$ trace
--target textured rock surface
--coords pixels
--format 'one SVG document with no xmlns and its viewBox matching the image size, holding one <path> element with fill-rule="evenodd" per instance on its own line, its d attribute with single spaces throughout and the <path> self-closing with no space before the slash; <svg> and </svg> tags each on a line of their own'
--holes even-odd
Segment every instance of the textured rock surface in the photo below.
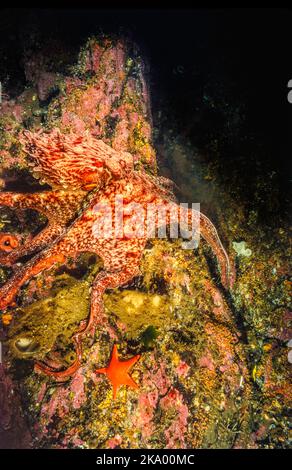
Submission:
<svg viewBox="0 0 292 470">
<path fill-rule="evenodd" d="M 189 201 L 204 200 L 229 252 L 236 261 L 238 276 L 232 295 L 221 288 L 213 262 L 203 244 L 193 253 L 182 249 L 180 241 L 152 241 L 145 252 L 141 276 L 134 283 L 105 295 L 107 321 L 97 333 L 94 344 L 86 346 L 83 366 L 70 382 L 61 384 L 33 371 L 33 359 L 49 358 L 52 364 L 61 358 L 65 365 L 72 362 L 73 352 L 71 337 L 81 320 L 88 316 L 90 280 L 99 267 L 98 261 L 89 256 L 81 256 L 77 263 L 49 271 L 32 281 L 21 293 L 13 321 L 8 327 L 9 319 L 3 318 L 3 333 L 7 342 L 4 350 L 5 368 L 2 391 L 13 389 L 11 376 L 16 383 L 26 421 L 27 435 L 13 439 L 13 446 L 26 447 L 29 443 L 35 447 L 136 448 L 247 447 L 286 445 L 287 421 L 285 414 L 290 398 L 288 380 L 286 341 L 290 338 L 288 303 L 288 238 L 285 224 L 266 232 L 258 222 L 256 208 L 246 208 L 234 193 L 232 198 L 225 188 L 231 185 L 231 193 L 241 183 L 239 174 L 232 183 L 221 169 L 219 160 L 203 162 L 187 140 L 180 141 L 165 132 L 158 151 Z M 151 138 L 152 130 L 149 100 L 143 63 L 134 47 L 120 40 L 92 38 L 82 49 L 76 64 L 62 69 L 59 62 L 64 53 L 57 48 L 26 57 L 25 72 L 29 85 L 19 97 L 2 103 L 0 115 L 2 187 L 14 189 L 24 184 L 31 189 L 39 185 L 29 174 L 27 162 L 18 142 L 17 133 L 25 127 L 30 129 L 59 127 L 63 132 L 88 130 L 118 150 L 128 150 L 149 172 L 156 173 L 156 157 Z M 120 358 L 142 354 L 131 375 L 139 385 L 139 391 L 121 387 L 116 400 L 112 401 L 112 388 L 105 377 L 94 373 L 95 369 L 107 366 L 114 341 L 118 343 Z M 20 233 L 25 236 L 45 222 L 34 213 L 19 214 L 19 220 L 9 211 L 1 209 L 1 231 Z M 1 424 L 3 431 L 17 435 L 18 418 L 9 404 Z M 251 252 L 249 257 L 240 256 L 233 248 L 233 243 L 243 241 Z M 3 283 L 9 274 L 3 268 L 1 274 Z M 58 60 L 53 61 L 55 49 L 59 52 Z M 2 446 L 10 446 L 4 438 Z"/>
</svg>

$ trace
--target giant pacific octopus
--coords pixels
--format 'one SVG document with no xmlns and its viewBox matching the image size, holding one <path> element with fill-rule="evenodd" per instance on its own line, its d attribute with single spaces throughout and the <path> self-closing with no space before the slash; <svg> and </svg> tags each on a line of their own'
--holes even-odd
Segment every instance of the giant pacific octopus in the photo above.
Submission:
<svg viewBox="0 0 292 470">
<path fill-rule="evenodd" d="M 57 263 L 65 264 L 69 258 L 75 258 L 83 252 L 90 252 L 99 256 L 103 262 L 103 268 L 97 275 L 92 285 L 90 311 L 88 321 L 82 321 L 77 332 L 72 337 L 76 350 L 76 360 L 66 369 L 56 369 L 42 362 L 35 363 L 35 369 L 61 381 L 67 379 L 75 373 L 82 364 L 82 344 L 85 338 L 94 338 L 96 328 L 103 317 L 103 295 L 106 290 L 115 288 L 126 284 L 139 274 L 139 268 L 144 249 L 149 237 L 146 229 L 142 232 L 133 231 L 133 208 L 138 203 L 145 211 L 150 203 L 166 208 L 164 216 L 154 212 L 150 221 L 154 229 L 173 224 L 173 213 L 169 208 L 177 208 L 181 224 L 184 219 L 190 224 L 195 214 L 200 220 L 200 233 L 212 250 L 219 265 L 222 285 L 227 289 L 231 287 L 234 279 L 228 256 L 211 221 L 203 214 L 177 204 L 170 187 L 169 180 L 151 175 L 136 165 L 131 154 L 113 149 L 102 141 L 85 132 L 81 135 L 61 133 L 57 128 L 49 132 L 34 132 L 24 131 L 20 138 L 24 151 L 28 154 L 34 175 L 53 189 L 41 192 L 27 193 L 0 192 L 0 206 L 8 206 L 17 210 L 34 209 L 47 216 L 47 225 L 39 234 L 0 252 L 0 263 L 14 268 L 13 274 L 0 289 L 0 310 L 4 312 L 15 303 L 15 299 L 21 287 L 32 278 Z M 103 221 L 102 207 L 106 205 L 114 209 L 117 196 L 123 200 L 123 234 L 115 232 L 116 218 L 111 221 L 112 235 L 97 236 L 94 228 Z M 145 229 L 146 219 L 142 219 L 137 223 Z M 13 239 L 5 234 L 7 244 Z"/>
</svg>

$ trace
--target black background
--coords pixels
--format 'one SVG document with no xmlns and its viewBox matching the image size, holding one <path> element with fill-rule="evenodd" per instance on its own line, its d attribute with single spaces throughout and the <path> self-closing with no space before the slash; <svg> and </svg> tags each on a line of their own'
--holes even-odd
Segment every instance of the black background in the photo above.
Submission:
<svg viewBox="0 0 292 470">
<path fill-rule="evenodd" d="M 259 158 L 268 160 L 279 174 L 281 191 L 284 196 L 288 193 L 292 144 L 291 139 L 292 105 L 287 102 L 288 82 L 292 78 L 291 39 L 292 10 L 286 8 L 204 9 L 144 8 L 91 8 L 87 3 L 82 9 L 70 8 L 45 8 L 7 9 L 1 11 L 0 32 L 0 45 L 2 52 L 0 78 L 10 71 L 10 92 L 17 94 L 25 84 L 22 62 L 24 30 L 29 31 L 30 26 L 37 23 L 44 42 L 56 37 L 78 50 L 90 34 L 95 34 L 99 31 L 129 34 L 140 46 L 151 67 L 151 85 L 154 113 L 162 97 L 169 107 L 178 132 L 182 132 L 190 124 L 192 113 L 192 98 L 196 99 L 196 94 L 203 83 L 194 80 L 193 70 L 197 66 L 205 72 L 197 79 L 203 82 L 210 71 L 215 74 L 218 69 L 228 83 L 233 83 L 233 93 L 246 104 L 245 132 L 263 145 L 265 149 Z M 200 128 L 191 126 L 190 133 L 200 133 Z M 173 73 L 177 68 L 185 70 L 183 74 Z"/>
</svg>

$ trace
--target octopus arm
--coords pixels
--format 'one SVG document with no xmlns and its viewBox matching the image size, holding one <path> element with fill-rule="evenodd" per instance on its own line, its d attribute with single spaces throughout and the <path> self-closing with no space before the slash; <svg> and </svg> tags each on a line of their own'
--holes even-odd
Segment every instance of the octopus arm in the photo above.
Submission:
<svg viewBox="0 0 292 470">
<path fill-rule="evenodd" d="M 13 266 L 20 258 L 31 255 L 37 251 L 39 251 L 46 247 L 51 243 L 59 236 L 64 232 L 64 228 L 59 224 L 52 223 L 47 226 L 40 232 L 34 237 L 29 236 L 25 241 L 23 245 L 21 245 L 9 253 L 3 253 L 0 257 L 0 265 Z"/>
<path fill-rule="evenodd" d="M 102 299 L 103 295 L 107 289 L 112 289 L 120 286 L 128 282 L 140 272 L 135 262 L 134 263 L 123 267 L 125 268 L 111 272 L 104 270 L 98 273 L 92 286 L 90 312 L 88 321 L 82 321 L 78 331 L 73 337 L 73 341 L 76 349 L 76 359 L 71 365 L 71 366 L 64 370 L 55 370 L 41 362 L 37 362 L 35 366 L 36 371 L 44 373 L 49 376 L 53 377 L 57 381 L 62 381 L 66 380 L 76 372 L 81 365 L 82 361 L 82 341 L 87 337 L 93 338 L 98 324 L 103 324 L 107 322 L 104 312 Z"/>
<path fill-rule="evenodd" d="M 232 288 L 235 280 L 235 274 L 234 269 L 230 262 L 229 258 L 224 248 L 220 239 L 217 231 L 215 227 L 212 223 L 204 214 L 200 213 L 200 233 L 212 250 L 217 259 L 220 268 L 222 284 L 227 289 Z"/>
<path fill-rule="evenodd" d="M 52 208 L 57 206 L 63 200 L 63 206 L 65 201 L 72 197 L 72 193 L 63 191 L 44 191 L 46 192 L 26 193 L 4 192 L 0 192 L 0 206 L 5 206 L 17 209 L 33 209 L 43 213 L 45 215 L 50 216 L 52 212 Z"/>
<path fill-rule="evenodd" d="M 193 229 L 194 219 L 195 221 L 195 231 L 198 232 L 210 247 L 217 260 L 220 270 L 222 285 L 227 289 L 232 288 L 235 280 L 235 274 L 234 269 L 230 262 L 229 258 L 226 251 L 223 246 L 217 231 L 212 222 L 201 212 L 181 206 L 177 206 L 179 215 L 179 223 L 181 228 L 185 227 L 189 229 L 191 225 Z M 172 224 L 177 222 L 177 211 L 172 212 L 169 210 L 167 223 Z M 162 225 L 163 221 L 158 221 L 158 225 Z"/>
<path fill-rule="evenodd" d="M 46 216 L 48 220 L 48 222 L 44 229 L 39 232 L 35 237 L 29 236 L 24 243 L 9 253 L 3 253 L 0 257 L 0 264 L 10 266 L 14 264 L 17 259 L 31 254 L 38 250 L 45 248 L 64 232 L 67 223 L 74 218 L 85 196 L 85 192 L 48 191 L 41 193 L 32 193 L 26 194 L 7 192 L 0 193 L 0 206 L 7 206 L 17 210 L 34 209 Z"/>
<path fill-rule="evenodd" d="M 65 263 L 66 257 L 59 249 L 59 245 L 57 244 L 35 255 L 29 262 L 18 268 L 10 278 L 0 289 L 0 310 L 5 310 L 8 306 L 12 305 L 21 287 L 32 278 L 45 270 L 50 268 L 57 263 Z"/>
</svg>

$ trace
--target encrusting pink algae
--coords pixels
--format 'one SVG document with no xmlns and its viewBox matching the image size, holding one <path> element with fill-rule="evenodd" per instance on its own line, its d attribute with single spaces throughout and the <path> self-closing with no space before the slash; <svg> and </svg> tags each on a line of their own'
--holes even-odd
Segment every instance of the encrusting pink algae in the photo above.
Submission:
<svg viewBox="0 0 292 470">
<path fill-rule="evenodd" d="M 158 202 L 175 204 L 171 182 L 158 176 L 157 159 L 152 138 L 153 127 L 150 110 L 150 99 L 144 64 L 135 46 L 127 41 L 110 37 L 90 38 L 81 50 L 76 64 L 61 74 L 47 61 L 50 54 L 39 51 L 26 60 L 25 70 L 30 86 L 16 98 L 4 100 L 0 108 L 1 204 L 0 236 L 2 330 L 5 337 L 5 370 L 1 368 L 0 397 L 1 405 L 0 437 L 20 424 L 27 429 L 16 445 L 46 448 L 139 448 L 264 447 L 268 435 L 272 446 L 285 445 L 287 426 L 284 410 L 291 398 L 286 353 L 278 342 L 289 337 L 289 310 L 280 306 L 274 316 L 270 313 L 267 294 L 281 299 L 284 306 L 291 286 L 287 280 L 288 266 L 286 229 L 281 227 L 277 246 L 265 247 L 259 228 L 246 226 L 244 206 L 221 191 L 216 165 L 206 167 L 200 183 L 203 189 L 212 178 L 213 207 L 208 212 L 222 238 L 222 244 L 213 223 L 201 213 L 201 236 L 205 239 L 196 250 L 183 250 L 180 239 L 116 240 L 103 244 L 92 239 L 93 207 L 101 197 L 113 204 L 113 198 L 120 190 L 129 202 Z M 114 401 L 112 383 L 104 374 L 95 373 L 109 367 L 114 345 L 117 345 L 119 362 L 140 356 L 128 373 L 137 387 L 119 386 Z M 178 183 L 191 153 L 189 146 L 165 133 L 163 158 L 174 164 Z M 13 413 L 4 395 L 13 386 L 25 407 L 18 413 Z M 25 179 L 30 189 L 23 194 L 6 190 L 21 178 Z M 244 240 L 251 253 L 247 258 L 235 252 L 232 242 Z M 193 175 L 189 171 L 188 191 L 192 195 Z M 51 89 L 59 90 L 49 100 Z"/>
</svg>

